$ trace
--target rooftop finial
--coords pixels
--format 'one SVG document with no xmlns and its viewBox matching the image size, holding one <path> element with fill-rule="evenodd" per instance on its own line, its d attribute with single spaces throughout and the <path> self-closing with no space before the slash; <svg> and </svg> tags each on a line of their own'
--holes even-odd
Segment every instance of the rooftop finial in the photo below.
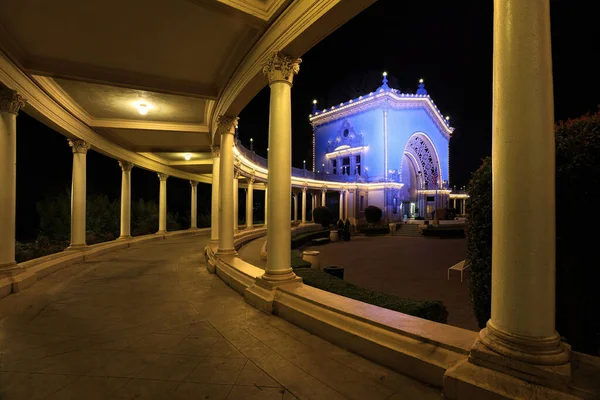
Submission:
<svg viewBox="0 0 600 400">
<path fill-rule="evenodd" d="M 312 113 L 313 115 L 316 114 L 317 110 L 317 101 L 315 98 L 312 103 L 313 103 Z"/>
<path fill-rule="evenodd" d="M 424 81 L 421 77 L 421 79 L 419 79 L 419 83 L 418 88 L 416 92 L 417 95 L 427 95 L 427 91 L 425 88 Z"/>
<path fill-rule="evenodd" d="M 388 89 L 389 89 L 387 77 L 387 72 L 384 71 L 383 74 L 382 86 L 379 88 Z"/>
</svg>

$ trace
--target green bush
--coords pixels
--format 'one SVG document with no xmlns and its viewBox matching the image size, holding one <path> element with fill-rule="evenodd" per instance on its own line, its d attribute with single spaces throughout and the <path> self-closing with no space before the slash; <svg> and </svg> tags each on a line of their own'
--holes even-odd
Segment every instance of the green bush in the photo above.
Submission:
<svg viewBox="0 0 600 400">
<path fill-rule="evenodd" d="M 467 258 L 470 263 L 470 272 L 469 287 L 475 315 L 481 329 L 485 326 L 491 315 L 491 279 L 492 231 L 492 205 L 491 158 L 487 156 L 478 170 L 474 172 L 468 186 L 467 190 L 470 196 L 466 203 L 467 211 L 466 229 L 467 243 Z"/>
<path fill-rule="evenodd" d="M 370 206 L 366 207 L 364 213 L 365 213 L 365 217 L 367 221 L 369 224 L 373 224 L 378 222 L 381 220 L 383 213 L 381 209 L 375 206 Z"/>
<path fill-rule="evenodd" d="M 306 244 L 306 243 L 310 243 L 313 239 L 320 238 L 329 237 L 329 230 L 318 231 L 310 232 L 298 235 L 292 238 L 291 243 L 291 248 L 296 249 Z"/>
<path fill-rule="evenodd" d="M 313 214 L 315 223 L 321 224 L 324 228 L 328 228 L 330 226 L 332 219 L 332 212 L 326 207 L 320 206 L 322 207 L 317 207 L 313 210 Z"/>
<path fill-rule="evenodd" d="M 447 310 L 441 301 L 424 301 L 401 298 L 397 296 L 364 289 L 323 272 L 310 268 L 299 268 L 294 270 L 295 274 L 302 277 L 304 283 L 310 286 L 349 298 L 395 311 L 437 322 L 446 323 L 448 314 Z"/>
<path fill-rule="evenodd" d="M 587 223 L 579 218 L 583 199 L 595 199 L 600 197 L 600 112 L 560 123 L 556 127 L 556 329 L 574 350 L 600 356 L 600 319 L 595 317 L 600 309 L 600 297 L 597 293 L 597 283 L 600 279 L 600 273 L 597 262 L 589 262 L 597 259 L 597 236 L 582 230 L 582 225 Z M 484 326 L 490 316 L 491 300 L 492 205 L 491 190 L 491 161 L 487 158 L 480 169 L 474 174 L 468 189 L 470 197 L 467 203 L 467 222 L 468 258 L 471 263 L 470 287 L 476 316 L 480 326 Z"/>
</svg>

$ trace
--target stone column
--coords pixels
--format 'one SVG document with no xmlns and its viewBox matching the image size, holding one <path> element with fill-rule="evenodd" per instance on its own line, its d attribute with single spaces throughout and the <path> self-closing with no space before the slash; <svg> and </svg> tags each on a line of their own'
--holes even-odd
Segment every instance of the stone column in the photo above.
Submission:
<svg viewBox="0 0 600 400">
<path fill-rule="evenodd" d="M 555 329 L 555 164 L 552 66 L 549 4 L 549 0 L 496 0 L 494 10 L 493 98 L 492 181 L 493 199 L 492 308 L 487 327 L 480 332 L 480 339 L 488 348 L 508 358 L 531 364 L 558 365 L 569 362 L 570 352 L 562 343 Z M 506 368 L 520 368 L 517 364 Z"/>
<path fill-rule="evenodd" d="M 133 167 L 132 163 L 125 161 L 118 161 L 122 171 L 121 201 L 120 238 L 122 240 L 131 238 L 131 171 Z"/>
<path fill-rule="evenodd" d="M 159 173 L 157 173 L 158 177 L 160 181 L 159 202 L 159 228 L 157 234 L 163 234 L 167 232 L 167 180 L 170 175 Z"/>
<path fill-rule="evenodd" d="M 220 134 L 221 141 L 220 176 L 219 227 L 218 250 L 217 255 L 236 255 L 233 241 L 234 235 L 234 201 L 233 190 L 234 186 L 233 181 L 234 177 L 233 140 L 235 127 L 238 117 L 219 116 L 218 121 L 217 134 Z"/>
<path fill-rule="evenodd" d="M 197 191 L 198 183 L 200 182 L 194 181 L 190 181 L 191 189 L 191 216 L 190 229 L 197 229 Z"/>
<path fill-rule="evenodd" d="M 246 201 L 246 229 L 253 229 L 253 190 L 254 178 L 248 179 L 248 183 Z"/>
<path fill-rule="evenodd" d="M 5 88 L 0 88 L 0 211 L 0 273 L 16 269 L 15 252 L 16 202 L 16 119 L 18 112 L 25 104 L 21 96 L 15 91 Z"/>
<path fill-rule="evenodd" d="M 87 152 L 90 148 L 90 144 L 82 140 L 70 140 L 69 138 L 68 143 L 72 147 L 73 155 L 72 186 L 71 201 L 71 237 L 69 249 L 76 249 L 86 247 L 86 158 Z"/>
<path fill-rule="evenodd" d="M 327 190 L 326 189 L 322 189 L 321 202 L 321 206 L 326 207 L 326 194 Z"/>
<path fill-rule="evenodd" d="M 265 228 L 267 226 L 268 214 L 268 184 L 265 184 L 264 204 L 264 224 Z"/>
<path fill-rule="evenodd" d="M 220 146 L 213 145 L 211 148 L 212 154 L 212 183 L 211 206 L 211 242 L 218 243 L 219 231 L 219 213 L 220 193 L 219 189 L 220 173 L 219 175 L 220 167 Z"/>
<path fill-rule="evenodd" d="M 344 221 L 350 217 L 349 206 L 349 192 L 346 188 L 346 190 L 344 190 L 344 212 L 345 210 L 344 217 Z"/>
<path fill-rule="evenodd" d="M 267 236 L 268 250 L 267 265 L 263 279 L 267 281 L 274 281 L 278 282 L 294 279 L 295 275 L 290 265 L 291 255 L 291 234 L 289 214 L 290 207 L 291 172 L 291 90 L 293 77 L 299 70 L 300 59 L 295 59 L 276 51 L 263 68 L 263 72 L 268 77 L 270 89 L 269 143 L 268 163 L 271 167 L 268 176 L 269 189 L 267 202 L 277 206 L 268 208 L 268 219 Z"/>
<path fill-rule="evenodd" d="M 344 191 L 342 190 L 340 190 L 339 195 L 339 219 L 344 220 Z"/>
<path fill-rule="evenodd" d="M 294 192 L 293 195 L 293 207 L 294 205 L 293 214 L 293 221 L 294 223 L 299 219 L 297 218 L 298 212 L 298 194 Z"/>
<path fill-rule="evenodd" d="M 305 187 L 303 188 L 302 189 L 302 200 L 301 219 L 301 224 L 306 224 L 306 204 L 306 196 L 307 188 Z"/>
<path fill-rule="evenodd" d="M 311 221 L 314 222 L 314 211 L 316 207 L 316 195 L 313 191 L 311 194 L 312 207 L 311 212 Z"/>
<path fill-rule="evenodd" d="M 234 232 L 237 232 L 239 227 L 239 209 L 238 205 L 239 201 L 239 195 L 238 191 L 239 185 L 239 174 L 237 171 L 234 173 L 233 184 L 233 226 Z"/>
</svg>

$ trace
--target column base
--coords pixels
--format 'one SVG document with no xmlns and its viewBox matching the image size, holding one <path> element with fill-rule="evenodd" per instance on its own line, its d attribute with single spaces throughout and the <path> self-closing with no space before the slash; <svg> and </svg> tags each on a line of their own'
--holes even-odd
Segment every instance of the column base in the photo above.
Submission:
<svg viewBox="0 0 600 400">
<path fill-rule="evenodd" d="M 10 276 L 15 275 L 23 271 L 23 269 L 15 262 L 17 261 L 15 261 L 8 263 L 0 264 L 0 276 Z"/>
<path fill-rule="evenodd" d="M 116 239 L 119 240 L 128 240 L 132 239 L 132 236 L 130 235 L 123 235 Z"/>
<path fill-rule="evenodd" d="M 273 312 L 273 303 L 276 293 L 277 287 L 284 285 L 295 283 L 302 283 L 302 278 L 301 278 L 292 273 L 292 277 L 285 280 L 273 281 L 265 279 L 264 275 L 256 279 L 255 283 L 247 288 L 244 293 L 244 297 L 245 301 L 260 310 L 271 315 Z"/>
<path fill-rule="evenodd" d="M 561 390 L 543 385 L 528 382 L 521 378 L 479 365 L 473 364 L 469 359 L 458 363 L 447 370 L 443 379 L 443 398 L 450 400 L 468 400 L 475 399 L 479 400 L 522 399 L 535 399 L 574 400 L 581 398 L 575 394 L 571 394 L 566 387 Z"/>
<path fill-rule="evenodd" d="M 165 230 L 160 230 L 156 232 L 156 235 L 163 235 L 167 233 L 167 231 Z"/>
<path fill-rule="evenodd" d="M 200 229 L 197 227 L 191 227 L 187 230 L 191 230 L 194 231 Z"/>
<path fill-rule="evenodd" d="M 73 245 L 72 243 L 66 250 L 78 250 L 78 251 L 86 249 L 89 246 L 86 244 L 77 244 Z"/>
<path fill-rule="evenodd" d="M 237 256 L 238 254 L 234 248 L 228 249 L 221 249 L 219 248 L 215 254 L 215 256 Z"/>
<path fill-rule="evenodd" d="M 249 225 L 251 226 L 246 226 L 245 230 L 250 230 L 254 229 L 253 225 Z"/>
</svg>

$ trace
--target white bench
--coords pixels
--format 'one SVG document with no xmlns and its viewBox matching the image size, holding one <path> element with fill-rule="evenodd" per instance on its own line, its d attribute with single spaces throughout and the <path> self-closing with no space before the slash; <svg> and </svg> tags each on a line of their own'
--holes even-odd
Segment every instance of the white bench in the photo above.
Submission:
<svg viewBox="0 0 600 400">
<path fill-rule="evenodd" d="M 448 269 L 448 281 L 450 277 L 450 272 L 451 270 L 455 270 L 460 271 L 461 277 L 461 282 L 463 282 L 463 271 L 468 268 L 469 268 L 469 264 L 465 262 L 467 261 L 465 260 L 464 260 L 452 266 Z"/>
</svg>

